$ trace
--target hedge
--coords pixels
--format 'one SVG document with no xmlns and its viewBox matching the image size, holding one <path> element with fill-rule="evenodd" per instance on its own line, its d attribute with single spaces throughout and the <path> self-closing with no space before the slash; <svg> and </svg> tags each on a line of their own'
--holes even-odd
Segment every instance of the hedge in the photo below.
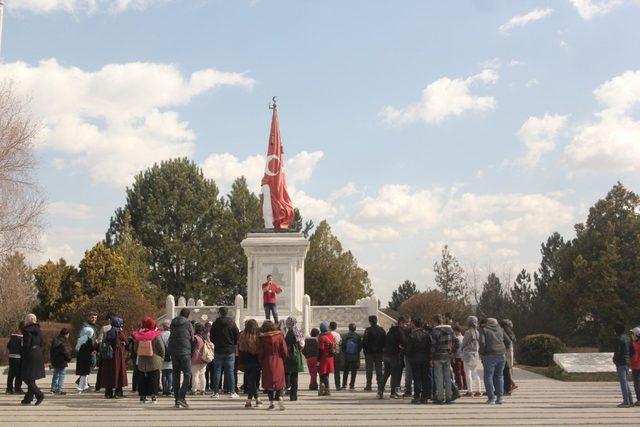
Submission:
<svg viewBox="0 0 640 427">
<path fill-rule="evenodd" d="M 537 334 L 525 336 L 520 342 L 517 349 L 516 356 L 518 363 L 531 366 L 550 366 L 553 362 L 553 353 L 563 353 L 566 349 L 565 344 L 558 338 L 549 334 Z"/>
</svg>

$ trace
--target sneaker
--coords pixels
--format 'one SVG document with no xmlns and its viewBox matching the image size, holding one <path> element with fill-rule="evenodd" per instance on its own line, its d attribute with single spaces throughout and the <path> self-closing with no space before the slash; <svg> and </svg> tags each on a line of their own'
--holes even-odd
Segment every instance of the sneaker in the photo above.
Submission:
<svg viewBox="0 0 640 427">
<path fill-rule="evenodd" d="M 35 403 L 35 406 L 39 406 L 43 401 L 45 397 L 44 394 L 41 394 L 40 397 L 38 397 Z"/>
<path fill-rule="evenodd" d="M 392 393 L 390 396 L 391 399 L 401 399 L 401 398 L 398 394 Z"/>
<path fill-rule="evenodd" d="M 634 405 L 635 406 L 640 406 L 640 400 L 638 401 L 636 401 Z"/>
<path fill-rule="evenodd" d="M 318 396 L 323 396 L 324 394 L 325 389 L 325 385 L 324 384 L 320 384 L 319 387 L 318 392 Z"/>
<path fill-rule="evenodd" d="M 616 406 L 619 408 L 629 408 L 632 406 L 629 404 L 624 402 L 619 404 Z"/>
<path fill-rule="evenodd" d="M 478 392 L 474 392 L 473 395 L 473 397 L 478 397 L 482 396 L 482 392 L 481 394 L 478 390 Z"/>
<path fill-rule="evenodd" d="M 270 404 L 268 408 L 266 409 L 271 410 L 275 409 L 275 404 L 274 406 L 273 402 L 270 402 Z"/>
<path fill-rule="evenodd" d="M 444 403 L 448 405 L 449 404 L 453 404 L 454 400 L 452 399 L 446 399 Z"/>
<path fill-rule="evenodd" d="M 462 396 L 467 397 L 472 397 L 474 394 L 471 392 L 467 392 Z"/>
<path fill-rule="evenodd" d="M 278 401 L 278 406 L 280 411 L 284 411 L 285 409 L 284 402 L 282 398 L 281 397 Z"/>
<path fill-rule="evenodd" d="M 402 396 L 402 398 L 411 397 L 412 397 L 412 393 L 408 392 L 405 392 Z"/>
<path fill-rule="evenodd" d="M 349 391 L 355 391 L 355 386 L 349 386 Z"/>
<path fill-rule="evenodd" d="M 142 397 L 142 399 L 141 397 L 139 401 L 140 403 L 141 404 L 145 404 L 147 403 L 146 398 Z"/>
<path fill-rule="evenodd" d="M 419 404 L 421 403 L 420 399 L 414 398 L 411 400 L 411 404 Z"/>
<path fill-rule="evenodd" d="M 233 399 L 238 399 L 240 396 L 236 393 L 234 392 L 230 394 L 230 398 Z"/>
<path fill-rule="evenodd" d="M 183 399 L 177 401 L 177 405 L 182 408 L 188 409 L 189 407 L 188 403 Z"/>
<path fill-rule="evenodd" d="M 488 398 L 485 403 L 488 404 L 492 405 L 495 404 L 495 400 L 490 398 Z"/>
<path fill-rule="evenodd" d="M 502 397 L 499 397 L 498 399 L 497 397 L 496 404 L 500 405 L 503 404 L 504 401 Z"/>
<path fill-rule="evenodd" d="M 368 386 L 364 387 L 363 391 L 372 391 L 372 390 L 371 386 Z"/>
<path fill-rule="evenodd" d="M 377 399 L 383 399 L 383 393 L 381 392 L 377 392 Z"/>
<path fill-rule="evenodd" d="M 176 403 L 175 401 L 174 408 L 179 409 L 181 408 L 181 405 L 177 402 Z"/>
<path fill-rule="evenodd" d="M 211 395 L 211 398 L 215 399 L 219 399 L 220 396 L 219 393 L 215 393 Z"/>
<path fill-rule="evenodd" d="M 445 403 L 445 401 L 441 400 L 434 400 L 434 404 L 436 404 L 441 405 Z"/>
<path fill-rule="evenodd" d="M 157 399 L 154 395 L 151 400 L 152 405 L 153 404 L 157 404 Z"/>
<path fill-rule="evenodd" d="M 262 406 L 263 404 L 263 402 L 258 398 L 256 398 L 256 406 Z"/>
<path fill-rule="evenodd" d="M 247 400 L 245 403 L 244 407 L 247 408 L 251 408 L 252 406 L 251 400 Z"/>
</svg>

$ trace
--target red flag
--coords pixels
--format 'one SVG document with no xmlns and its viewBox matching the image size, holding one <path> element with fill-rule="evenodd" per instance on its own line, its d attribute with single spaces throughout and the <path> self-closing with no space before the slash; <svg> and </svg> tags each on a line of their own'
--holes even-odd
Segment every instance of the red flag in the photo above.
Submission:
<svg viewBox="0 0 640 427">
<path fill-rule="evenodd" d="M 286 186 L 286 181 L 284 173 L 284 160 L 278 121 L 278 117 L 277 110 L 274 104 L 265 172 L 261 183 L 263 196 L 263 216 L 266 228 L 276 228 L 285 229 L 289 227 L 294 217 L 294 211 Z"/>
</svg>

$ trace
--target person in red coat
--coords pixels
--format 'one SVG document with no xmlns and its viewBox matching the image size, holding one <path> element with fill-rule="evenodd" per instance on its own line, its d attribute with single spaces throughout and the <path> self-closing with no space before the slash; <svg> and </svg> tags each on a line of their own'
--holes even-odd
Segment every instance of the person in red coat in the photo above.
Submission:
<svg viewBox="0 0 640 427">
<path fill-rule="evenodd" d="M 318 355 L 319 366 L 318 370 L 320 375 L 320 384 L 318 394 L 320 396 L 330 396 L 329 383 L 329 375 L 334 372 L 335 339 L 329 328 L 329 324 L 323 321 L 320 325 L 320 330 L 321 334 L 318 343 Z"/>
<path fill-rule="evenodd" d="M 123 322 L 121 318 L 116 317 L 112 317 L 111 322 L 112 328 L 105 334 L 104 342 L 111 344 L 113 351 L 112 357 L 109 359 L 102 358 L 103 365 L 102 370 L 101 384 L 105 389 L 105 397 L 110 399 L 123 397 L 123 387 L 128 385 L 126 369 L 126 363 L 125 348 L 128 342 L 127 338 L 122 328 Z"/>
<path fill-rule="evenodd" d="M 283 397 L 283 392 L 286 387 L 284 362 L 288 355 L 287 348 L 284 337 L 282 333 L 273 322 L 266 320 L 261 327 L 259 337 L 259 359 L 262 372 L 262 383 L 263 389 L 267 392 L 270 403 L 269 409 L 275 409 L 274 401 L 277 401 L 280 410 L 284 410 Z"/>
</svg>

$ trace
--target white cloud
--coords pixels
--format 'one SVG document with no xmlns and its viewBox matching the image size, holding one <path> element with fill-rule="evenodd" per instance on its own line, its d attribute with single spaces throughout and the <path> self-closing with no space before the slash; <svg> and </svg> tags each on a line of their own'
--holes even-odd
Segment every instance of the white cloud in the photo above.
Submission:
<svg viewBox="0 0 640 427">
<path fill-rule="evenodd" d="M 538 85 L 539 83 L 539 81 L 538 80 L 534 78 L 535 79 L 530 79 L 530 80 L 526 82 L 525 86 L 528 88 L 530 88 Z"/>
<path fill-rule="evenodd" d="M 104 233 L 100 233 L 93 230 L 75 227 L 50 227 L 39 238 L 38 245 L 39 251 L 27 254 L 27 258 L 32 265 L 38 265 L 50 260 L 56 261 L 62 257 L 69 263 L 77 265 L 84 255 L 84 251 L 89 249 L 96 243 L 104 238 Z"/>
<path fill-rule="evenodd" d="M 402 125 L 422 120 L 427 123 L 437 123 L 451 116 L 458 116 L 468 111 L 489 111 L 495 108 L 496 102 L 494 96 L 477 96 L 470 93 L 471 86 L 477 82 L 486 84 L 495 83 L 499 77 L 498 73 L 492 68 L 486 68 L 479 73 L 465 79 L 444 77 L 432 82 L 423 90 L 421 99 L 418 103 L 402 108 L 398 108 L 386 105 L 381 114 L 385 122 L 395 125 Z"/>
<path fill-rule="evenodd" d="M 396 240 L 400 237 L 400 233 L 395 228 L 387 226 L 376 227 L 368 226 L 361 226 L 347 220 L 339 220 L 334 227 L 335 232 L 340 235 L 353 242 L 359 243 L 368 242 L 383 242 Z"/>
<path fill-rule="evenodd" d="M 299 190 L 300 191 L 291 192 L 291 197 L 293 206 L 299 209 L 299 210 L 304 220 L 310 219 L 314 220 L 316 223 L 325 219 L 331 219 L 336 215 L 337 211 L 336 207 L 331 202 L 315 198 L 307 194 L 303 191 Z"/>
<path fill-rule="evenodd" d="M 9 10 L 23 11 L 40 14 L 52 13 L 59 12 L 77 14 L 91 14 L 99 12 L 122 13 L 131 10 L 143 10 L 154 4 L 167 2 L 169 0 L 11 0 L 6 3 Z"/>
<path fill-rule="evenodd" d="M 523 15 L 518 15 L 513 17 L 499 27 L 499 31 L 502 33 L 507 33 L 511 29 L 517 27 L 523 27 L 528 24 L 542 19 L 552 13 L 554 9 L 547 8 L 545 9 L 536 9 L 529 12 Z"/>
<path fill-rule="evenodd" d="M 584 124 L 578 127 L 571 142 L 565 149 L 565 160 L 572 168 L 580 170 L 622 172 L 635 172 L 640 170 L 640 122 L 633 117 L 631 113 L 632 108 L 640 103 L 640 70 L 627 71 L 606 82 L 594 91 L 595 98 L 606 107 L 596 114 L 597 120 L 593 122 Z"/>
<path fill-rule="evenodd" d="M 53 202 L 48 205 L 46 210 L 47 214 L 53 217 L 77 220 L 84 220 L 92 218 L 91 207 L 85 204 L 59 201 L 57 202 Z"/>
<path fill-rule="evenodd" d="M 223 85 L 229 85 L 250 88 L 255 81 L 241 74 L 205 69 L 184 77 L 174 65 L 147 63 L 108 64 L 97 71 L 87 71 L 61 65 L 54 59 L 47 59 L 34 66 L 21 62 L 0 64 L 0 79 L 11 79 L 18 94 L 32 99 L 34 114 L 44 124 L 39 139 L 39 147 L 67 155 L 67 166 L 87 169 L 93 181 L 117 187 L 129 185 L 137 172 L 155 163 L 169 158 L 192 155 L 195 135 L 186 122 L 181 121 L 177 112 L 166 109 L 188 104 L 193 97 Z M 63 161 L 59 156 L 56 161 L 57 167 L 64 167 Z"/>
<path fill-rule="evenodd" d="M 244 161 L 229 153 L 215 153 L 208 156 L 202 164 L 204 175 L 216 182 L 224 194 L 229 190 L 234 180 L 241 176 L 246 178 L 248 187 L 252 192 L 260 193 L 260 183 L 264 174 L 266 157 L 262 155 L 249 156 Z M 310 178 L 318 163 L 324 154 L 321 150 L 312 152 L 302 151 L 294 156 L 286 159 L 285 172 L 288 187 L 291 193 L 295 192 L 297 186 L 305 182 Z"/>
<path fill-rule="evenodd" d="M 623 0 L 569 0 L 576 9 L 581 17 L 586 20 L 590 20 L 597 15 L 602 15 L 606 14 L 623 3 Z"/>
<path fill-rule="evenodd" d="M 330 197 L 331 200 L 335 200 L 347 198 L 353 195 L 358 193 L 358 192 L 355 186 L 351 181 L 332 193 Z"/>
<path fill-rule="evenodd" d="M 525 145 L 527 149 L 526 156 L 518 161 L 528 167 L 535 167 L 544 153 L 555 149 L 555 138 L 560 129 L 565 125 L 567 117 L 559 114 L 552 115 L 545 113 L 544 117 L 529 117 L 518 131 L 518 135 Z"/>
</svg>

